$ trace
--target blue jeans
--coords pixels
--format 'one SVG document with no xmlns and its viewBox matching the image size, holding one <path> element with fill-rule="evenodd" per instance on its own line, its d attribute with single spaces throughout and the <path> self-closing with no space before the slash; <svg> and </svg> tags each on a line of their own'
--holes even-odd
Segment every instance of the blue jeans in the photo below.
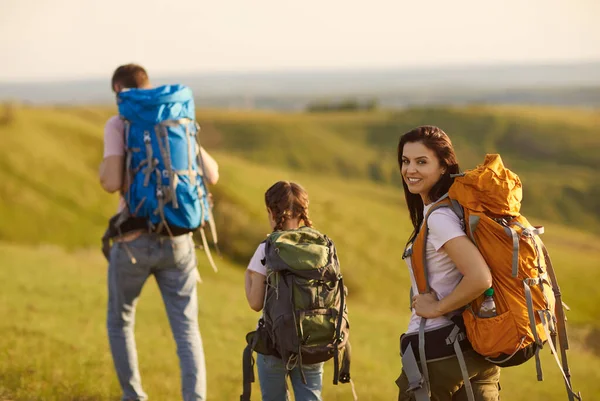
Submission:
<svg viewBox="0 0 600 401">
<path fill-rule="evenodd" d="M 154 275 L 163 299 L 174 338 L 176 342 L 181 374 L 181 388 L 184 401 L 195 401 L 206 400 L 206 372 L 203 348 L 198 325 L 198 313 L 196 256 L 193 241 L 189 234 L 171 238 L 154 234 L 144 234 L 126 244 L 117 242 L 112 246 L 108 272 L 108 306 L 107 325 L 109 341 L 116 372 L 123 392 L 122 401 L 143 401 L 148 398 L 142 388 L 134 333 L 135 313 L 137 301 L 143 286 L 149 276 Z M 132 263 L 131 255 L 136 259 L 136 263 Z"/>
<path fill-rule="evenodd" d="M 260 385 L 263 401 L 285 401 L 289 400 L 286 382 L 286 371 L 283 361 L 275 356 L 263 355 L 258 353 L 256 362 Z M 322 401 L 321 395 L 323 370 L 323 363 L 316 363 L 318 364 L 303 365 L 303 369 L 307 383 L 306 386 L 302 381 L 299 368 L 295 367 L 290 373 L 290 377 L 296 401 Z"/>
</svg>

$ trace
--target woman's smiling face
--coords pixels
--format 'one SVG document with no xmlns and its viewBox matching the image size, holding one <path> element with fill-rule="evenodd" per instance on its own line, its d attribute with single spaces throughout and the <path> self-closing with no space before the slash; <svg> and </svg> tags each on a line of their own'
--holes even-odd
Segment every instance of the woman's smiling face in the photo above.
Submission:
<svg viewBox="0 0 600 401">
<path fill-rule="evenodd" d="M 430 203 L 428 196 L 431 189 L 439 180 L 446 170 L 441 164 L 435 152 L 427 147 L 421 142 L 409 142 L 404 145 L 402 155 L 402 176 L 411 193 L 420 195 L 424 204 Z"/>
</svg>

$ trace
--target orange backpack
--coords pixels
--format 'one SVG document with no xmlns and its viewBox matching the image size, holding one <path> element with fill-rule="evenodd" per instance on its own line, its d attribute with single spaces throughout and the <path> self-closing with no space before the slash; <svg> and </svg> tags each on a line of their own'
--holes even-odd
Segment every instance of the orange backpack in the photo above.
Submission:
<svg viewBox="0 0 600 401">
<path fill-rule="evenodd" d="M 491 362 L 503 367 L 519 365 L 535 356 L 538 381 L 543 379 L 538 350 L 548 343 L 563 374 L 570 400 L 581 399 L 579 393 L 572 392 L 566 352 L 568 346 L 563 305 L 555 273 L 548 253 L 539 235 L 543 233 L 543 227 L 533 227 L 520 212 L 522 194 L 521 183 L 517 175 L 505 168 L 499 155 L 486 155 L 484 163 L 475 169 L 457 176 L 447 195 L 431 207 L 412 246 L 412 266 L 419 293 L 429 292 L 425 255 L 427 231 L 427 218 L 435 210 L 442 207 L 450 207 L 460 218 L 466 233 L 480 251 L 491 271 L 497 316 L 489 318 L 480 318 L 477 313 L 484 298 L 483 294 L 466 306 L 462 313 L 468 338 L 475 351 L 484 356 Z M 562 364 L 556 352 L 557 334 L 559 338 Z"/>
</svg>

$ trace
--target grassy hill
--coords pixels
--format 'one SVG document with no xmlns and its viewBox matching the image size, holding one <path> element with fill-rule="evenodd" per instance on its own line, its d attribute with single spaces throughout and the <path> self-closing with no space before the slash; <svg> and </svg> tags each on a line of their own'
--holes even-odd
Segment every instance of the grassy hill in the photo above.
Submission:
<svg viewBox="0 0 600 401">
<path fill-rule="evenodd" d="M 395 147 L 400 134 L 420 123 L 438 124 L 451 135 L 466 169 L 475 166 L 486 152 L 501 151 L 506 163 L 517 171 L 526 185 L 525 207 L 532 223 L 546 225 L 545 241 L 553 256 L 565 302 L 569 304 L 570 356 L 575 387 L 589 400 L 600 394 L 600 296 L 595 287 L 600 278 L 600 238 L 584 228 L 596 225 L 598 210 L 581 206 L 590 199 L 577 197 L 593 191 L 594 168 L 600 159 L 589 150 L 600 141 L 600 135 L 594 131 L 599 118 L 592 112 L 572 110 L 473 107 L 461 109 L 424 109 L 363 114 L 320 115 L 201 111 L 197 115 L 203 127 L 203 143 L 220 162 L 221 182 L 214 187 L 217 217 L 224 257 L 218 260 L 220 271 L 215 275 L 199 252 L 199 268 L 204 281 L 200 288 L 200 324 L 207 355 L 209 396 L 215 400 L 237 399 L 241 389 L 241 353 L 246 332 L 252 330 L 258 316 L 247 307 L 243 293 L 243 266 L 268 230 L 263 201 L 265 188 L 280 179 L 294 179 L 306 186 L 311 198 L 311 217 L 317 227 L 335 239 L 349 291 L 353 349 L 353 375 L 361 401 L 395 399 L 397 392 L 393 382 L 400 371 L 398 339 L 408 322 L 408 273 L 401 259 L 404 242 L 411 231 L 395 166 Z M 97 166 L 101 159 L 103 123 L 113 108 L 20 108 L 0 128 L 0 282 L 5 284 L 0 294 L 0 399 L 29 400 L 106 400 L 119 398 L 104 327 L 106 296 L 106 263 L 97 247 L 107 218 L 116 210 L 117 197 L 103 193 L 97 182 Z M 149 282 L 141 296 L 136 329 L 143 381 L 151 399 L 178 400 L 179 378 L 174 346 L 157 287 Z M 534 364 L 503 370 L 502 398 L 513 400 L 565 400 L 563 385 L 548 350 L 544 350 L 545 383 L 536 383 Z M 351 396 L 348 386 L 331 386 L 331 366 L 325 368 L 325 399 L 346 401 Z M 530 131 L 532 144 L 522 148 L 519 137 Z M 576 202 L 563 196 L 563 191 L 571 191 Z M 564 145 L 561 138 L 568 134 L 573 139 Z M 509 146 L 511 138 L 518 146 Z"/>
</svg>

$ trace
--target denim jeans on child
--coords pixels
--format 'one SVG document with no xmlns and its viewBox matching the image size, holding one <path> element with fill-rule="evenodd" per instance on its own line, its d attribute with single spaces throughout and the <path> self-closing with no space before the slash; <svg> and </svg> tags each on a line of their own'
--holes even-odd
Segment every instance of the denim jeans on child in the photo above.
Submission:
<svg viewBox="0 0 600 401">
<path fill-rule="evenodd" d="M 171 328 L 177 346 L 181 375 L 181 390 L 184 401 L 195 401 L 206 400 L 206 372 L 203 348 L 198 325 L 198 315 L 196 255 L 192 238 L 189 234 L 171 238 L 154 234 L 144 234 L 128 243 L 115 243 L 111 250 L 108 274 L 108 304 L 107 327 L 110 346 L 117 375 L 123 392 L 122 401 L 146 400 L 147 396 L 142 388 L 134 333 L 135 313 L 137 301 L 143 286 L 149 276 L 154 275 L 163 298 Z"/>
<path fill-rule="evenodd" d="M 286 371 L 283 361 L 279 358 L 267 355 L 257 354 L 257 360 L 256 362 L 262 396 L 262 401 L 285 401 L 289 400 L 286 383 Z M 303 365 L 303 369 L 307 384 L 305 385 L 302 381 L 299 367 L 295 367 L 290 373 L 290 379 L 296 401 L 322 401 L 321 394 L 323 370 L 323 363 L 316 363 L 318 364 Z"/>
</svg>

